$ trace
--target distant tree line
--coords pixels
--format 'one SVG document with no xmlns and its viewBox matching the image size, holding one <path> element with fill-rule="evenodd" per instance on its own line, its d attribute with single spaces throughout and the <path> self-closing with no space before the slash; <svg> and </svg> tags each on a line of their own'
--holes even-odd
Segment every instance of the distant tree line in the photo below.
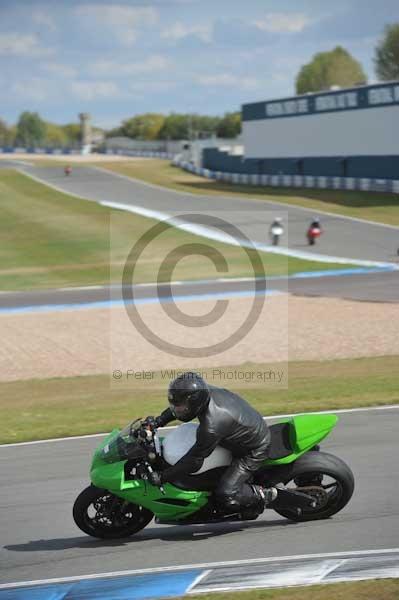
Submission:
<svg viewBox="0 0 399 600">
<path fill-rule="evenodd" d="M 241 116 L 239 112 L 227 113 L 222 117 L 205 116 L 196 114 L 183 114 L 173 113 L 167 116 L 156 113 L 148 113 L 132 117 L 123 121 L 120 127 L 107 132 L 107 137 L 124 136 L 139 140 L 170 140 L 203 138 L 215 135 L 219 137 L 228 138 L 236 137 L 241 132 Z M 76 123 L 60 125 L 44 121 L 37 112 L 24 111 L 20 116 L 16 125 L 9 126 L 0 118 L 0 146 L 45 146 L 58 147 L 77 146 L 80 142 L 81 134 L 80 125 Z"/>
<path fill-rule="evenodd" d="M 107 132 L 107 137 L 124 136 L 138 140 L 168 140 L 191 139 L 205 138 L 215 135 L 221 138 L 235 138 L 241 131 L 241 116 L 240 112 L 226 113 L 223 117 L 213 116 L 207 116 L 196 114 L 188 114 L 172 113 L 168 115 L 164 115 L 159 113 L 148 113 L 137 115 L 123 121 L 120 127 Z"/>
<path fill-rule="evenodd" d="M 0 145 L 20 146 L 24 147 L 35 146 L 45 146 L 60 147 L 77 146 L 80 142 L 81 133 L 79 124 L 75 123 L 60 125 L 44 121 L 37 112 L 24 111 L 20 116 L 16 125 L 8 126 L 4 121 L 0 119 Z"/>
</svg>

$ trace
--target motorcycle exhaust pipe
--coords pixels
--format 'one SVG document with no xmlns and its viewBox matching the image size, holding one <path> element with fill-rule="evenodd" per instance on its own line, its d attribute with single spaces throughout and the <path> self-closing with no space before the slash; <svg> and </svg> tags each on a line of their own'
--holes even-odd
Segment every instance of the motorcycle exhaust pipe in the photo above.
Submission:
<svg viewBox="0 0 399 600">
<path fill-rule="evenodd" d="M 278 492 L 277 498 L 268 506 L 271 508 L 315 508 L 316 504 L 316 500 L 311 496 L 302 492 L 287 489 L 277 488 Z"/>
</svg>

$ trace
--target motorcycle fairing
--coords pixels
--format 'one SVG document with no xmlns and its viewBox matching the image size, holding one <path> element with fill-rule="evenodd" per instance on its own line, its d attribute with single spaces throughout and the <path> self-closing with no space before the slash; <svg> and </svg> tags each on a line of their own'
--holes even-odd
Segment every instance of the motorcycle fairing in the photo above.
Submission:
<svg viewBox="0 0 399 600">
<path fill-rule="evenodd" d="M 115 495 L 135 504 L 140 505 L 150 510 L 161 520 L 176 520 L 185 519 L 205 506 L 209 502 L 209 497 L 225 467 L 209 470 L 204 473 L 189 475 L 179 481 L 164 484 L 164 495 L 159 488 L 150 484 L 147 480 L 126 477 L 125 470 L 126 460 L 107 463 L 104 459 L 103 449 L 120 433 L 115 429 L 102 443 L 95 452 L 91 468 L 91 480 L 94 485 L 109 491 Z M 339 419 L 333 414 L 317 415 L 310 414 L 292 417 L 284 420 L 279 424 L 271 426 L 272 436 L 271 455 L 265 460 L 264 465 L 272 470 L 279 466 L 288 466 L 326 437 Z"/>
</svg>

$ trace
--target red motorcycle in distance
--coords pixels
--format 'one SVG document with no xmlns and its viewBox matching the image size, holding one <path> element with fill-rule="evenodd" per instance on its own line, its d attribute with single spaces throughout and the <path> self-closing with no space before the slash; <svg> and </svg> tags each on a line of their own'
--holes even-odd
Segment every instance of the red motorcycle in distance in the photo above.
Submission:
<svg viewBox="0 0 399 600">
<path fill-rule="evenodd" d="M 310 225 L 308 229 L 306 234 L 308 241 L 309 245 L 314 245 L 316 241 L 316 239 L 320 237 L 323 232 L 322 228 L 319 221 L 318 220 L 314 220 Z"/>
<path fill-rule="evenodd" d="M 70 165 L 66 165 L 64 169 L 64 172 L 65 176 L 69 176 L 72 172 L 72 167 Z"/>
</svg>

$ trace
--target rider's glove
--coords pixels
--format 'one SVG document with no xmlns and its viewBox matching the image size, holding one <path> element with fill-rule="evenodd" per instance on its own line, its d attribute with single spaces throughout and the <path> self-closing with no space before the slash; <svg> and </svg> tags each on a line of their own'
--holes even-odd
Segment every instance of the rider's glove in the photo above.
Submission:
<svg viewBox="0 0 399 600">
<path fill-rule="evenodd" d="M 157 487 L 160 487 L 162 484 L 162 479 L 161 474 L 155 471 L 153 471 L 149 474 L 148 478 L 151 484 Z"/>
<path fill-rule="evenodd" d="M 156 418 L 153 416 L 147 416 L 143 422 L 142 421 L 142 426 L 152 431 L 157 428 Z"/>
</svg>

